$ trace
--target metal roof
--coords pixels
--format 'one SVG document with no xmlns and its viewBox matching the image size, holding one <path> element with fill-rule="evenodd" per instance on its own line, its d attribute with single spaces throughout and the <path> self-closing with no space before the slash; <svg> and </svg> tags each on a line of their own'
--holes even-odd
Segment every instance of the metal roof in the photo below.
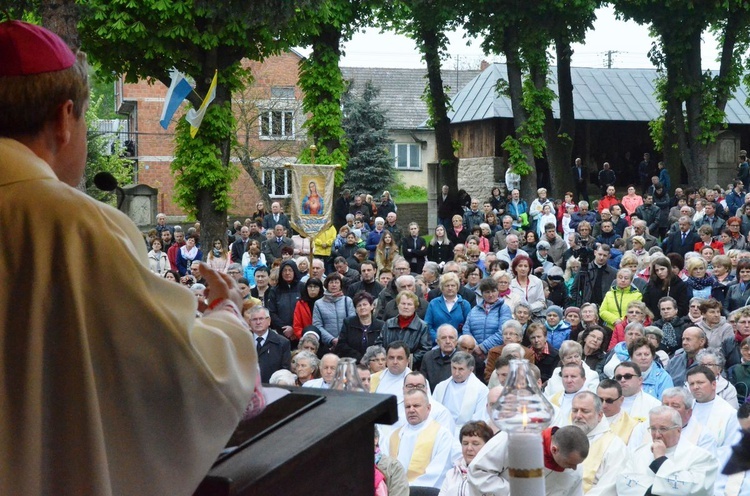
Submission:
<svg viewBox="0 0 750 496">
<path fill-rule="evenodd" d="M 661 116 L 660 108 L 654 96 L 655 87 L 654 83 L 657 73 L 655 69 L 627 69 L 581 68 L 572 67 L 573 90 L 575 118 L 579 120 L 604 121 L 631 121 L 646 122 Z M 513 118 L 509 97 L 499 96 L 495 90 L 498 79 L 507 80 L 507 72 L 505 64 L 492 64 L 460 90 L 452 100 L 453 110 L 448 114 L 453 124 L 495 118 Z M 734 93 L 734 98 L 728 102 L 725 110 L 728 123 L 733 124 L 750 124 L 750 109 L 747 105 L 748 90 L 741 84 Z M 552 70 L 549 76 L 552 89 L 557 93 L 556 74 Z M 556 99 L 553 103 L 553 115 L 559 117 L 559 107 Z"/>
<path fill-rule="evenodd" d="M 426 68 L 413 69 L 393 68 L 379 68 L 341 67 L 343 78 L 352 81 L 355 88 L 369 80 L 381 90 L 377 101 L 382 109 L 386 111 L 389 121 L 387 125 L 389 129 L 416 129 L 422 127 L 428 116 L 426 105 L 422 98 L 427 81 L 426 76 Z M 449 97 L 454 95 L 469 82 L 480 74 L 480 70 L 461 70 L 457 71 L 443 71 L 443 83 L 450 88 L 448 93 Z"/>
</svg>

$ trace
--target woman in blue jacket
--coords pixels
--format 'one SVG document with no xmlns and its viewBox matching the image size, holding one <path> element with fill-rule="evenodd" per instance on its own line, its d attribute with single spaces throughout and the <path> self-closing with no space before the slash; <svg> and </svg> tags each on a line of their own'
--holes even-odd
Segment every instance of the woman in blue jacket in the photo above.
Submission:
<svg viewBox="0 0 750 496">
<path fill-rule="evenodd" d="M 503 344 L 502 329 L 505 322 L 513 318 L 511 310 L 505 299 L 499 297 L 499 292 L 497 282 L 494 278 L 490 277 L 481 280 L 478 287 L 484 302 L 472 308 L 463 326 L 462 334 L 469 334 L 474 337 L 481 352 L 486 355 L 490 349 Z"/>
<path fill-rule="evenodd" d="M 632 361 L 638 365 L 642 372 L 642 391 L 660 400 L 662 395 L 663 391 L 674 386 L 671 376 L 663 369 L 659 360 L 655 360 L 657 349 L 645 338 L 637 338 L 627 347 Z"/>
<path fill-rule="evenodd" d="M 466 319 L 471 309 L 471 305 L 458 294 L 460 284 L 458 277 L 455 273 L 446 273 L 441 276 L 439 284 L 442 295 L 430 301 L 427 310 L 425 317 L 425 321 L 428 326 L 430 337 L 430 341 L 433 345 L 436 341 L 437 329 L 442 325 L 447 323 L 453 325 L 460 333 Z"/>
<path fill-rule="evenodd" d="M 510 215 L 513 220 L 513 227 L 517 229 L 525 227 L 529 225 L 529 221 L 528 217 L 529 211 L 528 205 L 526 201 L 521 199 L 519 191 L 514 189 L 511 193 L 511 200 L 507 205 L 507 214 Z"/>
</svg>

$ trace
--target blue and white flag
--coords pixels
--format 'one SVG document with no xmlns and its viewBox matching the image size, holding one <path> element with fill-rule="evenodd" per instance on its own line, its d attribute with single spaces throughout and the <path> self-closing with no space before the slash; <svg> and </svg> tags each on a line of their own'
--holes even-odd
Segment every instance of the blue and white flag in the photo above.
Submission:
<svg viewBox="0 0 750 496">
<path fill-rule="evenodd" d="M 171 83 L 166 95 L 160 121 L 161 126 L 166 130 L 173 116 L 181 104 L 187 97 L 193 89 L 185 75 L 173 68 L 170 72 L 171 78 Z"/>
<path fill-rule="evenodd" d="M 201 105 L 198 109 L 190 109 L 186 115 L 186 120 L 190 123 L 191 127 L 190 133 L 192 138 L 195 138 L 210 103 L 215 99 L 216 93 L 218 71 L 216 70 L 207 94 Z"/>
</svg>

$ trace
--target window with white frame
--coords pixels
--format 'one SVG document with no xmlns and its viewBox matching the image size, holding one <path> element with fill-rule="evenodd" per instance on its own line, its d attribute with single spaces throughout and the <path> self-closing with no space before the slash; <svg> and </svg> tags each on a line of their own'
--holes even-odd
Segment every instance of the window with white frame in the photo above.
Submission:
<svg viewBox="0 0 750 496">
<path fill-rule="evenodd" d="M 390 152 L 393 162 L 395 168 L 405 170 L 416 170 L 421 169 L 421 149 L 419 143 L 395 143 L 390 146 Z"/>
<path fill-rule="evenodd" d="M 289 170 L 284 168 L 270 168 L 268 169 L 263 169 L 262 181 L 264 185 L 267 189 L 270 197 L 289 197 L 291 194 L 291 175 Z"/>
<path fill-rule="evenodd" d="M 260 137 L 263 139 L 294 139 L 295 135 L 295 125 L 294 112 L 291 110 L 283 110 L 271 109 L 273 110 L 262 111 L 259 117 L 260 123 Z"/>
</svg>

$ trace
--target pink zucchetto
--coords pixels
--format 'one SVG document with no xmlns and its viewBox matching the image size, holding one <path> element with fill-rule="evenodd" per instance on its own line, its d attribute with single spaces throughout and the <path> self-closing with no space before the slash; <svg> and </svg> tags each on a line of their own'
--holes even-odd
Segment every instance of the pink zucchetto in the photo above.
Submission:
<svg viewBox="0 0 750 496">
<path fill-rule="evenodd" d="M 20 21 L 9 21 L 0 23 L 0 77 L 11 76 L 25 76 L 60 71 L 72 67 L 76 62 L 76 56 L 73 52 L 59 36 L 42 27 Z"/>
</svg>

